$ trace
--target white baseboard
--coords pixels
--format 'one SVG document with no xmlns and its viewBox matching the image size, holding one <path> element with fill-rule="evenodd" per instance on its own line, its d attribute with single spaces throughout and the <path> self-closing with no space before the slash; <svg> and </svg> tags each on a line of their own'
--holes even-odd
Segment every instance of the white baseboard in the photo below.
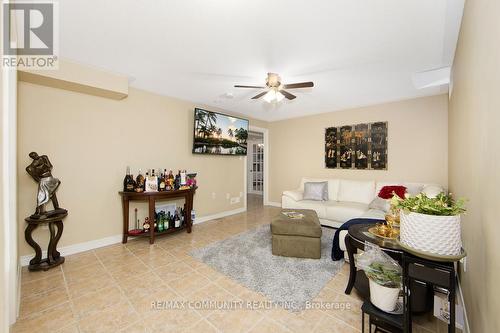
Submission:
<svg viewBox="0 0 500 333">
<path fill-rule="evenodd" d="M 218 213 L 212 215 L 208 215 L 200 217 L 196 217 L 194 223 L 192 224 L 197 224 L 206 222 L 215 219 L 217 219 L 236 214 L 242 213 L 246 211 L 246 207 L 242 207 L 237 209 Z"/>
<path fill-rule="evenodd" d="M 466 307 L 462 290 L 460 280 L 457 276 L 457 282 L 458 280 L 457 286 L 457 290 L 460 301 L 463 308 L 464 329 L 464 333 L 471 333 L 467 314 Z"/>
<path fill-rule="evenodd" d="M 279 207 L 281 208 L 282 207 L 281 203 L 277 202 L 267 201 L 269 202 L 265 203 L 266 206 L 270 206 Z"/>
<path fill-rule="evenodd" d="M 58 249 L 62 256 L 65 256 L 87 251 L 102 247 L 111 245 L 119 243 L 122 241 L 122 234 L 112 236 L 86 242 L 71 245 L 63 247 Z M 224 217 L 244 212 L 246 211 L 246 207 L 242 207 L 234 210 L 221 212 L 216 214 L 196 218 L 194 224 L 202 223 L 207 221 Z M 23 256 L 20 257 L 20 265 L 25 266 L 29 265 L 29 261 L 34 257 L 34 253 L 29 255 Z M 47 253 L 44 250 L 42 253 L 42 257 L 46 257 Z"/>
<path fill-rule="evenodd" d="M 98 248 L 122 242 L 122 236 L 120 233 L 119 235 L 111 236 L 100 239 L 80 243 L 62 247 L 58 249 L 62 256 L 65 256 L 87 251 Z M 34 254 L 30 254 L 32 255 L 20 256 L 20 262 L 21 266 L 25 266 L 29 265 L 29 261 L 34 257 Z M 47 253 L 44 250 L 42 253 L 42 257 L 46 257 Z"/>
</svg>

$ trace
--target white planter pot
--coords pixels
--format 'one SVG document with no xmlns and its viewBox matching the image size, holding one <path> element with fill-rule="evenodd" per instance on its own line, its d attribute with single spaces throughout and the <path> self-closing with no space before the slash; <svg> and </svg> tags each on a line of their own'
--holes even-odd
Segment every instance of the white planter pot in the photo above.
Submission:
<svg viewBox="0 0 500 333">
<path fill-rule="evenodd" d="M 438 216 L 415 213 L 406 213 L 401 210 L 400 217 L 400 241 L 405 245 L 418 250 L 440 255 L 460 255 L 462 244 L 461 238 L 460 215 L 454 216 Z"/>
<path fill-rule="evenodd" d="M 383 286 L 375 282 L 371 279 L 369 279 L 370 295 L 370 300 L 372 304 L 381 310 L 388 312 L 394 311 L 399 297 L 400 288 L 391 288 Z"/>
</svg>

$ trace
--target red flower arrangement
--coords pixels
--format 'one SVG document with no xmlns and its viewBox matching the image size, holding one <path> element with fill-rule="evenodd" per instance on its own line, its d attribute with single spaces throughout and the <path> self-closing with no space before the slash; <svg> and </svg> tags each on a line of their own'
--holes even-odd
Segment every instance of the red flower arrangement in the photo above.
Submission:
<svg viewBox="0 0 500 333">
<path fill-rule="evenodd" d="M 382 198 L 383 199 L 391 199 L 394 195 L 394 193 L 400 197 L 400 198 L 404 198 L 406 191 L 407 188 L 404 186 L 396 185 L 392 185 L 390 186 L 383 186 L 380 191 L 378 195 L 378 197 Z"/>
</svg>

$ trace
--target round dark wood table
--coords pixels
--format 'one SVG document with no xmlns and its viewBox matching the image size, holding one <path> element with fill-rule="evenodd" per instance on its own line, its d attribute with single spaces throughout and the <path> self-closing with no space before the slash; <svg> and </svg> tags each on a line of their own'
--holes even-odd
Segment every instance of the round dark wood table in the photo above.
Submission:
<svg viewBox="0 0 500 333">
<path fill-rule="evenodd" d="M 399 246 L 395 240 L 387 239 L 373 235 L 367 230 L 375 225 L 373 224 L 356 224 L 349 227 L 348 234 L 345 239 L 346 249 L 349 257 L 350 273 L 348 284 L 345 291 L 346 294 L 350 294 L 354 286 L 362 296 L 368 298 L 369 296 L 368 282 L 364 272 L 358 272 L 355 263 L 354 254 L 356 254 L 358 250 L 364 251 L 366 242 L 377 245 L 386 253 L 398 262 L 401 262 L 404 250 Z"/>
</svg>

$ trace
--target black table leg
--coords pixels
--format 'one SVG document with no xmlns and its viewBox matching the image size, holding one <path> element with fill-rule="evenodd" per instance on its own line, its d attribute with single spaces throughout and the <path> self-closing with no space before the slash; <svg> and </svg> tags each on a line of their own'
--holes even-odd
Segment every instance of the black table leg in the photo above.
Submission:
<svg viewBox="0 0 500 333">
<path fill-rule="evenodd" d="M 451 333 L 455 333 L 455 312 L 456 308 L 455 301 L 456 282 L 455 275 L 455 271 L 453 268 L 453 271 L 450 277 L 450 288 L 448 297 L 450 313 L 450 321 L 448 327 L 448 332 Z"/>
<path fill-rule="evenodd" d="M 345 291 L 345 294 L 350 294 L 355 283 L 357 270 L 355 265 L 354 254 L 358 252 L 356 247 L 352 245 L 352 240 L 351 238 L 348 234 L 345 238 L 345 242 L 346 248 L 348 255 L 349 258 L 350 272 L 348 284 Z"/>
</svg>

